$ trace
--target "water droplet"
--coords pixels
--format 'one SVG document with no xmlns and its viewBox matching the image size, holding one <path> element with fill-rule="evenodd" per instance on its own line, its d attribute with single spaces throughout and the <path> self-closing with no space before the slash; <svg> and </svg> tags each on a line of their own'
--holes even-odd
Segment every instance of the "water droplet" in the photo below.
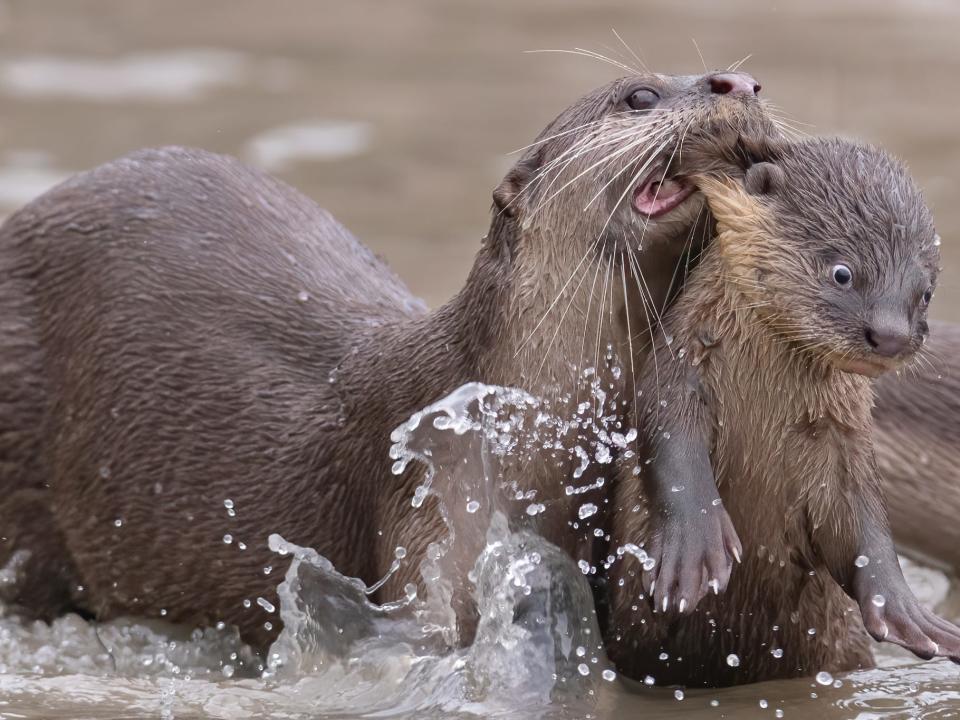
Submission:
<svg viewBox="0 0 960 720">
<path fill-rule="evenodd" d="M 613 681 L 617 678 L 616 672 L 610 669 L 605 669 L 602 673 L 603 679 L 609 682 Z"/>
<path fill-rule="evenodd" d="M 833 682 L 833 678 L 830 672 L 822 671 L 816 674 L 815 679 L 818 684 L 825 686 L 831 685 Z"/>
<path fill-rule="evenodd" d="M 939 235 L 935 235 L 933 241 L 933 245 L 938 248 L 941 244 L 941 239 Z"/>
<path fill-rule="evenodd" d="M 592 516 L 596 513 L 598 509 L 596 505 L 592 503 L 586 503 L 581 505 L 578 512 L 578 517 L 582 520 Z"/>
<path fill-rule="evenodd" d="M 731 667 L 738 667 L 740 664 L 740 658 L 735 654 L 729 654 L 726 659 L 726 663 Z"/>
<path fill-rule="evenodd" d="M 877 608 L 884 607 L 885 603 L 885 596 L 878 594 L 872 597 L 871 601 Z"/>
<path fill-rule="evenodd" d="M 230 678 L 234 675 L 235 671 L 234 665 L 226 664 L 222 668 L 222 673 L 226 678 Z"/>
<path fill-rule="evenodd" d="M 808 628 L 807 633 L 808 635 L 812 636 L 816 634 L 816 629 L 812 627 L 810 628 Z"/>
<path fill-rule="evenodd" d="M 234 508 L 234 504 L 233 500 L 228 498 L 223 501 L 223 504 L 226 509 L 230 510 Z"/>
<path fill-rule="evenodd" d="M 776 709 L 774 714 L 776 718 L 783 718 L 784 716 L 784 711 L 781 709 Z"/>
<path fill-rule="evenodd" d="M 587 649 L 582 646 L 578 646 L 575 651 L 577 656 L 580 657 L 584 657 L 586 654 L 586 650 Z"/>
<path fill-rule="evenodd" d="M 590 564 L 586 561 L 581 559 L 577 563 L 579 568 L 584 575 L 590 574 L 592 568 Z"/>
<path fill-rule="evenodd" d="M 716 498 L 711 502 L 712 506 L 719 506 L 722 502 L 720 498 Z"/>
<path fill-rule="evenodd" d="M 111 476 L 111 468 L 107 465 L 102 465 L 99 469 L 99 474 L 101 478 L 105 479 L 109 479 Z"/>
<path fill-rule="evenodd" d="M 664 431 L 662 435 L 664 439 L 665 439 L 669 440 L 671 437 L 671 435 L 668 431 Z"/>
<path fill-rule="evenodd" d="M 715 699 L 712 699 L 709 703 L 711 707 L 718 707 L 720 703 L 719 704 L 719 700 Z"/>
<path fill-rule="evenodd" d="M 309 294 L 305 291 L 300 291 L 297 296 L 297 300 L 301 303 L 306 303 L 309 299 Z"/>
<path fill-rule="evenodd" d="M 663 399 L 659 401 L 659 405 L 664 408 L 667 407 L 667 401 L 664 399 Z"/>
<path fill-rule="evenodd" d="M 123 520 L 120 518 L 118 518 L 113 521 L 114 526 L 118 528 L 120 528 L 123 524 Z"/>
<path fill-rule="evenodd" d="M 275 612 L 275 606 L 269 601 L 262 597 L 258 597 L 256 600 L 257 604 L 267 612 L 271 613 Z"/>
<path fill-rule="evenodd" d="M 679 689 L 678 689 L 674 691 L 674 696 L 677 701 L 681 701 L 683 700 L 685 696 L 683 690 Z"/>
<path fill-rule="evenodd" d="M 578 671 L 580 675 L 585 676 L 589 675 L 589 667 L 584 663 L 578 664 Z"/>
<path fill-rule="evenodd" d="M 668 660 L 669 656 L 667 652 L 661 652 L 659 656 L 659 660 L 664 661 Z"/>
<path fill-rule="evenodd" d="M 480 507 L 480 503 L 474 500 L 470 500 L 466 505 L 466 511 L 471 514 L 476 513 Z"/>
<path fill-rule="evenodd" d="M 866 567 L 869 563 L 869 558 L 864 555 L 858 555 L 855 560 L 854 563 L 856 567 L 861 568 Z"/>
<path fill-rule="evenodd" d="M 647 675 L 644 679 L 644 684 L 648 686 L 652 686 L 655 684 L 655 680 L 653 676 Z"/>
<path fill-rule="evenodd" d="M 545 505 L 538 503 L 531 503 L 526 509 L 526 514 L 530 516 L 535 516 L 545 511 Z"/>
<path fill-rule="evenodd" d="M 233 536 L 230 534 L 225 534 L 223 537 L 223 543 L 226 544 L 231 544 L 233 541 Z"/>
<path fill-rule="evenodd" d="M 272 571 L 273 570 L 272 566 L 268 566 L 263 567 L 263 572 L 265 575 L 269 575 Z"/>
<path fill-rule="evenodd" d="M 771 650 L 771 654 L 774 658 L 778 659 L 782 658 L 784 653 L 782 648 L 775 648 Z"/>
<path fill-rule="evenodd" d="M 768 707 L 768 701 L 765 699 L 760 699 L 758 702 L 760 708 L 765 709 Z"/>
<path fill-rule="evenodd" d="M 398 546 L 395 550 L 395 558 L 401 560 L 405 558 L 407 554 L 406 548 L 402 546 Z"/>
</svg>

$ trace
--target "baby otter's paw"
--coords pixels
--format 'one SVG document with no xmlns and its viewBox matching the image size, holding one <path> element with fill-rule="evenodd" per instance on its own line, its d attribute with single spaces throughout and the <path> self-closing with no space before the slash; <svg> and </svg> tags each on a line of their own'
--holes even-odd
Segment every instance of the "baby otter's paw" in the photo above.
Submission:
<svg viewBox="0 0 960 720">
<path fill-rule="evenodd" d="M 666 508 L 652 524 L 653 533 L 646 552 L 656 563 L 643 577 L 645 586 L 656 612 L 691 612 L 708 592 L 718 594 L 727 587 L 734 560 L 740 561 L 741 545 L 732 523 L 725 509 L 718 503 L 709 503 L 706 507 Z"/>
<path fill-rule="evenodd" d="M 862 596 L 858 600 L 865 628 L 874 639 L 894 643 L 909 650 L 922 659 L 930 659 L 936 656 L 946 657 L 960 664 L 960 629 L 952 623 L 941 618 L 920 604 L 906 585 L 893 591 L 871 593 L 869 589 L 863 589 Z"/>
</svg>

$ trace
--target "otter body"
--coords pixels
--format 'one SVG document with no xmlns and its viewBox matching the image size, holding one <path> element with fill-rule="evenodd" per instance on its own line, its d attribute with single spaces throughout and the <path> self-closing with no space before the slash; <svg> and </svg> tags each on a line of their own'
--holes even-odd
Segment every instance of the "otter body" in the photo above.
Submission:
<svg viewBox="0 0 960 720">
<path fill-rule="evenodd" d="M 350 575 L 375 576 L 377 557 L 351 549 L 377 546 L 378 521 L 367 523 L 394 497 L 399 513 L 403 494 L 396 486 L 379 487 L 390 431 L 409 411 L 471 376 L 456 360 L 470 351 L 436 322 L 430 327 L 425 311 L 393 273 L 318 206 L 282 184 L 227 158 L 197 151 L 170 149 L 142 152 L 80 176 L 40 199 L 5 223 L 0 244 L 4 317 L 14 330 L 3 334 L 1 353 L 8 378 L 2 389 L 4 515 L 11 545 L 34 554 L 23 569 L 26 594 L 43 568 L 56 568 L 62 605 L 83 607 L 101 618 L 139 611 L 202 623 L 222 619 L 252 630 L 242 600 L 271 594 L 282 573 L 265 574 L 262 568 L 277 564 L 264 543 L 272 527 L 297 542 L 317 543 Z M 380 354 L 377 382 L 395 401 L 365 415 L 365 428 L 350 422 L 360 398 L 369 401 L 373 388 L 347 374 L 338 385 L 330 373 L 360 349 L 371 354 Z M 441 339 L 454 344 L 448 360 L 418 375 Z M 47 616 L 61 609 L 25 595 L 23 603 Z M 20 543 L 20 532 L 39 536 Z"/>
<path fill-rule="evenodd" d="M 674 350 L 658 348 L 660 386 L 645 372 L 640 417 L 650 441 L 651 463 L 624 477 L 615 492 L 614 538 L 620 543 L 643 541 L 656 563 L 648 572 L 626 557 L 614 567 L 611 655 L 620 668 L 634 676 L 652 675 L 658 683 L 713 686 L 872 667 L 868 635 L 900 644 L 923 656 L 960 656 L 960 630 L 921 607 L 903 581 L 889 529 L 873 441 L 871 378 L 911 358 L 927 336 L 926 309 L 936 277 L 938 255 L 930 216 L 904 170 L 879 151 L 835 141 L 811 141 L 780 149 L 772 163 L 759 163 L 748 169 L 744 184 L 708 177 L 702 181 L 718 224 L 718 236 L 664 322 Z M 727 572 L 722 553 L 742 561 Z"/>
<path fill-rule="evenodd" d="M 263 649 L 281 627 L 270 611 L 285 564 L 265 547 L 269 533 L 318 550 L 344 573 L 373 583 L 389 572 L 399 546 L 407 556 L 376 597 L 394 601 L 414 582 L 427 545 L 447 532 L 430 502 L 418 511 L 410 505 L 422 468 L 392 476 L 388 434 L 414 411 L 469 381 L 514 385 L 550 396 L 571 395 L 596 349 L 582 335 L 625 358 L 632 334 L 647 327 L 641 297 L 661 307 L 670 293 L 672 269 L 701 236 L 702 202 L 688 187 L 667 177 L 667 166 L 685 130 L 754 125 L 773 130 L 755 96 L 758 85 L 743 73 L 698 77 L 638 76 L 618 80 L 587 95 L 550 124 L 496 190 L 492 224 L 463 291 L 431 314 L 381 262 L 313 202 L 279 182 L 219 155 L 180 149 L 140 152 L 74 178 L 25 207 L 0 228 L 0 315 L 7 326 L 0 347 L 0 486 L 4 487 L 2 562 L 16 560 L 21 581 L 6 593 L 30 615 L 47 618 L 73 608 L 103 619 L 131 613 L 202 625 L 221 620 L 239 626 L 243 637 Z M 563 493 L 571 467 L 534 460 L 518 469 L 552 505 L 537 529 L 568 553 L 590 546 L 592 535 L 570 529 L 578 504 Z M 464 639 L 469 639 L 471 610 L 465 577 L 457 605 Z M 578 272 L 595 277 L 603 268 L 604 283 L 572 282 Z M 632 278 L 636 268 L 651 275 L 643 286 Z"/>
</svg>

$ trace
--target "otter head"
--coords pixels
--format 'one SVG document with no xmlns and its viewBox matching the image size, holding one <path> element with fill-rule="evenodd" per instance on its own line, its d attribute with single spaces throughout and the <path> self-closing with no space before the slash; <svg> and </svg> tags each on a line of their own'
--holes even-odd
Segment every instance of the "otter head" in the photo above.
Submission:
<svg viewBox="0 0 960 720">
<path fill-rule="evenodd" d="M 677 212 L 695 192 L 694 186 L 683 176 L 670 171 L 682 154 L 682 144 L 686 135 L 723 133 L 729 128 L 751 127 L 776 132 L 757 98 L 761 87 L 753 77 L 739 71 L 695 76 L 641 75 L 621 78 L 584 96 L 547 126 L 492 193 L 498 212 L 518 220 L 522 228 L 550 225 L 554 220 L 569 221 L 585 213 L 592 221 L 577 226 L 590 225 L 601 241 L 610 240 L 616 246 L 629 242 L 635 245 L 641 233 L 652 239 L 673 233 L 659 229 L 690 215 Z"/>
<path fill-rule="evenodd" d="M 882 150 L 837 139 L 816 139 L 793 144 L 781 144 L 742 155 L 754 160 L 766 153 L 768 161 L 751 163 L 744 172 L 742 184 L 714 176 L 705 180 L 704 189 L 717 219 L 723 262 L 758 313 L 798 350 L 812 354 L 838 369 L 873 376 L 901 365 L 918 351 L 928 335 L 927 311 L 938 276 L 939 242 L 929 210 L 904 166 Z"/>
<path fill-rule="evenodd" d="M 511 274 L 519 299 L 513 315 L 523 327 L 522 345 L 530 348 L 531 361 L 546 354 L 558 355 L 549 343 L 562 317 L 577 325 L 559 336 L 578 340 L 588 333 L 600 343 L 617 345 L 645 330 L 653 320 L 645 309 L 663 307 L 664 294 L 678 255 L 689 242 L 698 218 L 707 221 L 702 199 L 679 162 L 687 136 L 719 134 L 733 128 L 751 128 L 760 133 L 778 133 L 757 96 L 761 86 L 749 75 L 738 71 L 695 76 L 640 75 L 620 78 L 586 95 L 556 118 L 525 151 L 494 192 L 494 218 L 488 242 L 512 263 Z M 666 277 L 662 288 L 649 287 L 648 276 Z M 673 248 L 670 264 L 662 263 L 665 247 Z M 570 352 L 558 354 L 579 366 Z M 592 332 L 597 323 L 604 331 Z"/>
</svg>

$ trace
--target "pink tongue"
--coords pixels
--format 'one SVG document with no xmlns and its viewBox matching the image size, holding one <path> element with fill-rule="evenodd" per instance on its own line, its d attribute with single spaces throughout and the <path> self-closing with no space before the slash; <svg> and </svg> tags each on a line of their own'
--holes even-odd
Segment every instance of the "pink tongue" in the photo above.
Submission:
<svg viewBox="0 0 960 720">
<path fill-rule="evenodd" d="M 644 215 L 655 216 L 665 213 L 680 204 L 690 193 L 692 189 L 672 179 L 661 179 L 658 175 L 636 190 L 633 201 L 635 209 Z"/>
</svg>

